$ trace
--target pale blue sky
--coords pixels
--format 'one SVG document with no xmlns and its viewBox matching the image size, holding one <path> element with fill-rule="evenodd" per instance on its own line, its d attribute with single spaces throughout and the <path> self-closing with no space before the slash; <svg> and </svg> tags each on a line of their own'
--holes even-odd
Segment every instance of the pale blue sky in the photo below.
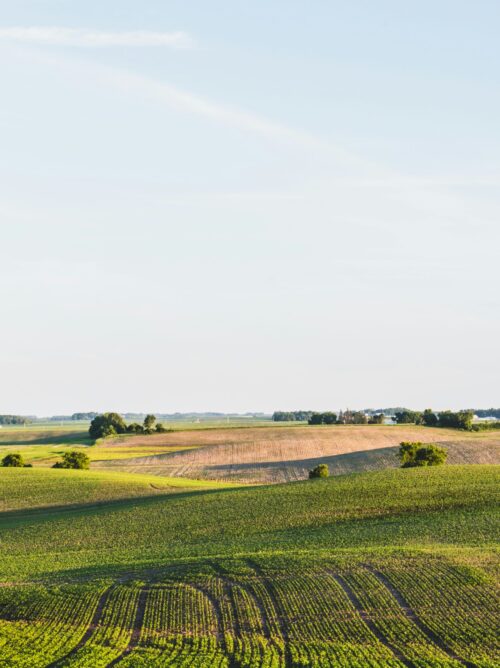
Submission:
<svg viewBox="0 0 500 668">
<path fill-rule="evenodd" d="M 198 1 L 130 0 L 0 0 L 0 207 L 1 245 L 0 412 L 49 414 L 88 410 L 259 410 L 404 405 L 436 408 L 499 405 L 500 260 L 500 4 L 496 1 L 310 0 Z"/>
</svg>

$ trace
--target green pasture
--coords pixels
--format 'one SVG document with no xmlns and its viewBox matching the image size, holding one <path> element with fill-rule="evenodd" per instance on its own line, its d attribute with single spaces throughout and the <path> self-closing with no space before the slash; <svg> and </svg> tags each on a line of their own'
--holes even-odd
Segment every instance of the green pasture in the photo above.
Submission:
<svg viewBox="0 0 500 668">
<path fill-rule="evenodd" d="M 233 487 L 221 484 L 94 471 L 55 470 L 48 468 L 0 469 L 0 665 L 18 668 L 80 668 L 190 666 L 204 668 L 368 667 L 493 668 L 500 663 L 497 628 L 497 593 L 500 467 L 489 464 L 371 472 L 312 481 L 255 487 Z"/>
<path fill-rule="evenodd" d="M 37 480 L 35 508 L 31 513 L 19 500 L 20 509 L 0 514 L 0 537 L 2 548 L 0 579 L 8 580 L 53 574 L 63 571 L 83 572 L 97 568 L 123 569 L 178 559 L 253 552 L 338 550 L 355 548 L 384 550 L 402 547 L 494 546 L 498 536 L 498 513 L 500 466 L 452 466 L 430 469 L 391 470 L 279 485 L 219 490 L 217 485 L 209 491 L 190 491 L 167 496 L 137 492 L 139 481 L 133 480 L 131 498 L 123 498 L 126 476 L 113 482 L 117 491 L 113 501 L 95 506 L 95 492 L 89 493 L 91 500 L 88 504 L 82 491 L 82 477 L 93 473 L 65 471 L 65 477 L 56 478 L 64 471 L 31 469 L 22 472 L 0 471 L 1 484 L 10 479 L 12 498 L 21 498 L 30 478 Z M 60 494 L 61 503 L 70 503 L 75 508 L 39 510 L 40 506 L 49 504 L 53 494 L 48 479 L 70 485 Z M 71 494 L 71 475 L 77 484 Z"/>
</svg>

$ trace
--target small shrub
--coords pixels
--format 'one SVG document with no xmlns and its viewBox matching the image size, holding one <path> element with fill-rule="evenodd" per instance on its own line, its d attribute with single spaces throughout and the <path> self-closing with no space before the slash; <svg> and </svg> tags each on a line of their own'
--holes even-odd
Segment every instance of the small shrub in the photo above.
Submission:
<svg viewBox="0 0 500 668">
<path fill-rule="evenodd" d="M 400 444 L 399 457 L 402 468 L 430 466 L 440 465 L 445 463 L 447 456 L 447 450 L 439 447 L 434 444 L 424 444 L 420 442 L 403 442 Z"/>
<path fill-rule="evenodd" d="M 2 460 L 2 466 L 7 467 L 25 467 L 24 460 L 21 454 L 17 453 L 12 453 L 6 455 Z"/>
<path fill-rule="evenodd" d="M 325 478 L 329 476 L 329 469 L 327 464 L 320 464 L 309 471 L 309 479 L 321 478 Z"/>
<path fill-rule="evenodd" d="M 83 452 L 75 451 L 71 451 L 63 454 L 63 460 L 58 462 L 54 464 L 52 468 L 77 469 L 89 469 L 90 463 L 90 458 Z"/>
</svg>

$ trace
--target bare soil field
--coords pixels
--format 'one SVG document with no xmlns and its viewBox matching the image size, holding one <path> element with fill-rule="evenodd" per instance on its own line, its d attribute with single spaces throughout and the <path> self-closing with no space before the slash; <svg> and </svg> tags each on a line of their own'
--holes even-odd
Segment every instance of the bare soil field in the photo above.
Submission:
<svg viewBox="0 0 500 668">
<path fill-rule="evenodd" d="M 455 430 L 425 428 L 412 425 L 402 426 L 350 426 L 314 426 L 223 429 L 177 432 L 148 436 L 124 437 L 105 444 L 107 451 L 114 446 L 123 448 L 126 443 L 136 451 L 141 446 L 192 448 L 188 450 L 146 456 L 93 462 L 92 467 L 164 476 L 179 476 L 192 478 L 257 483 L 273 483 L 305 479 L 310 468 L 321 462 L 327 463 L 333 475 L 394 467 L 398 466 L 397 451 L 400 442 L 406 440 L 439 443 L 448 449 L 448 464 L 500 463 L 500 432 L 467 433 Z"/>
</svg>

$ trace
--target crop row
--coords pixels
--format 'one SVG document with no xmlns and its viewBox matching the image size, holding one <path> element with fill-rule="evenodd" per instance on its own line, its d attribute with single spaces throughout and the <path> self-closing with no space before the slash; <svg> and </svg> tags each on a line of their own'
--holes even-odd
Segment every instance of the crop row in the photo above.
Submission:
<svg viewBox="0 0 500 668">
<path fill-rule="evenodd" d="M 46 666 L 48 661 L 71 650 L 88 627 L 102 591 L 98 588 L 88 588 L 80 586 L 74 586 L 48 592 L 42 587 L 5 588 L 1 590 L 0 603 L 0 666 L 16 666 L 30 668 Z"/>
<path fill-rule="evenodd" d="M 498 601 L 487 582 L 469 569 L 449 565 L 436 560 L 435 564 L 429 565 L 417 571 L 407 563 L 392 563 L 384 572 L 387 583 L 397 589 L 426 626 L 435 634 L 455 653 L 480 666 L 500 666 L 500 653 L 498 619 Z"/>
<path fill-rule="evenodd" d="M 327 561 L 305 564 L 283 557 L 272 562 L 265 559 L 217 562 L 140 582 L 62 586 L 51 590 L 40 587 L 7 588 L 0 593 L 0 667 L 97 668 L 118 665 L 122 668 L 173 666 L 199 668 L 237 666 L 241 668 L 295 666 L 398 668 L 406 665 L 456 668 L 469 664 L 484 668 L 499 665 L 495 650 L 496 602 L 486 582 L 471 571 L 436 560 L 389 560 L 372 565 Z"/>
</svg>

